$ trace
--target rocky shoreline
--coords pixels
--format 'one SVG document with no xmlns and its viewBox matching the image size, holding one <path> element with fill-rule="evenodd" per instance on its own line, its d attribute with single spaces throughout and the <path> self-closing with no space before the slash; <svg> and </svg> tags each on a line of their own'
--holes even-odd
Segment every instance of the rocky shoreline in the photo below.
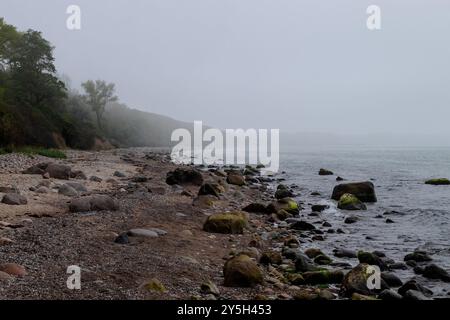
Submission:
<svg viewBox="0 0 450 320">
<path fill-rule="evenodd" d="M 405 299 L 422 300 L 441 298 L 423 285 L 421 278 L 429 278 L 446 283 L 450 281 L 447 271 L 434 264 L 429 252 L 415 251 L 405 256 L 404 261 L 394 261 L 383 252 L 354 251 L 343 248 L 333 250 L 333 257 L 313 247 L 330 233 L 346 235 L 344 230 L 332 226 L 320 213 L 327 209 L 325 205 L 299 202 L 299 185 L 283 185 L 283 178 L 279 176 L 267 177 L 260 174 L 261 167 L 225 167 L 179 166 L 172 163 L 167 153 L 143 149 L 126 149 L 100 152 L 69 151 L 67 159 L 59 161 L 18 155 L 0 156 L 0 299 L 273 299 L 324 300 L 341 299 L 370 300 L 374 299 L 393 300 Z M 335 189 L 332 196 L 341 210 L 364 210 L 367 203 L 377 201 L 375 188 L 371 182 L 341 183 Z M 81 290 L 67 289 L 67 266 L 76 265 L 81 268 Z M 380 288 L 369 289 L 366 282 L 370 274 L 369 266 L 377 266 L 381 271 Z M 407 268 L 419 276 L 403 282 L 395 272 Z M 349 214 L 345 223 L 354 223 L 358 219 Z M 332 171 L 321 169 L 319 175 L 331 175 Z"/>
</svg>

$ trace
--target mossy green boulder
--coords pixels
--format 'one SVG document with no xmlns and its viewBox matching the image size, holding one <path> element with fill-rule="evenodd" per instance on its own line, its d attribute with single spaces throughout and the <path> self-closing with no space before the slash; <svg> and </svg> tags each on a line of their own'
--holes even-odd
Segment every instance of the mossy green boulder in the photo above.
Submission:
<svg viewBox="0 0 450 320">
<path fill-rule="evenodd" d="M 354 195 L 349 193 L 347 193 L 342 195 L 338 203 L 338 208 L 342 210 L 367 210 L 367 208 L 365 204 L 361 201 Z"/>
<path fill-rule="evenodd" d="M 425 184 L 432 185 L 450 185 L 450 180 L 446 178 L 438 178 L 434 179 L 430 179 L 425 182 Z"/>
<path fill-rule="evenodd" d="M 224 275 L 224 285 L 228 287 L 253 287 L 259 284 L 263 284 L 263 275 L 261 271 L 256 262 L 246 255 L 242 254 L 232 258 L 225 263 L 223 271 Z"/>
<path fill-rule="evenodd" d="M 272 213 L 276 213 L 280 211 L 280 210 L 284 210 L 289 213 L 293 215 L 295 215 L 299 213 L 299 207 L 297 202 L 291 198 L 284 198 L 273 202 L 269 204 L 267 208 L 267 212 Z"/>
<path fill-rule="evenodd" d="M 226 234 L 242 234 L 248 223 L 247 217 L 245 213 L 237 211 L 238 212 L 231 212 L 219 213 L 209 216 L 204 224 L 203 229 L 204 231 L 208 232 Z"/>
</svg>

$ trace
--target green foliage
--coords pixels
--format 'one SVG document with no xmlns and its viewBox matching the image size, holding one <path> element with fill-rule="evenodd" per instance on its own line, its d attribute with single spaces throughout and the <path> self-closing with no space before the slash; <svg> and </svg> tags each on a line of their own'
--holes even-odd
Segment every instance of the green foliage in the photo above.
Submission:
<svg viewBox="0 0 450 320">
<path fill-rule="evenodd" d="M 39 155 L 51 158 L 60 159 L 64 159 L 66 158 L 66 154 L 62 151 L 57 149 L 48 149 L 40 147 L 30 146 L 13 147 L 9 146 L 11 147 L 0 148 L 0 155 L 2 154 L 13 153 L 20 153 L 28 155 Z"/>
</svg>

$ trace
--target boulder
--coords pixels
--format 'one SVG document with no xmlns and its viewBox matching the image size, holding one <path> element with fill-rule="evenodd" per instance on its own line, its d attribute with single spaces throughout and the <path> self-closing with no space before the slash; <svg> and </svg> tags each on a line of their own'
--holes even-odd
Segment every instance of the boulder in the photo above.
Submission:
<svg viewBox="0 0 450 320">
<path fill-rule="evenodd" d="M 230 173 L 232 174 L 228 174 L 227 179 L 227 183 L 233 185 L 242 186 L 246 184 L 244 176 L 234 173 Z"/>
<path fill-rule="evenodd" d="M 69 180 L 71 176 L 71 169 L 69 166 L 61 164 L 53 163 L 49 163 L 45 170 L 45 173 L 48 173 L 51 178 L 59 179 L 64 180 Z"/>
<path fill-rule="evenodd" d="M 394 301 L 401 300 L 403 297 L 395 291 L 391 289 L 385 289 L 378 295 L 378 299 L 384 300 L 387 301 Z"/>
<path fill-rule="evenodd" d="M 430 296 L 434 293 L 431 290 L 423 286 L 415 280 L 413 279 L 408 281 L 404 284 L 398 289 L 398 293 L 403 296 L 405 296 L 407 291 L 412 290 L 420 292 L 426 296 Z"/>
<path fill-rule="evenodd" d="M 166 183 L 170 185 L 174 185 L 176 184 L 180 185 L 187 184 L 191 184 L 201 186 L 203 183 L 203 177 L 201 173 L 197 170 L 190 168 L 178 168 L 175 170 L 167 173 L 166 179 Z"/>
<path fill-rule="evenodd" d="M 75 182 L 68 182 L 65 184 L 71 187 L 77 191 L 78 192 L 86 192 L 88 191 L 86 187 L 81 183 Z"/>
<path fill-rule="evenodd" d="M 95 176 L 91 176 L 89 179 L 90 181 L 97 182 L 101 182 L 104 180 L 99 177 Z"/>
<path fill-rule="evenodd" d="M 224 276 L 224 285 L 228 287 L 253 287 L 263 282 L 263 275 L 260 269 L 256 263 L 249 257 L 245 255 L 239 255 L 232 258 L 226 262 L 223 270 Z"/>
<path fill-rule="evenodd" d="M 296 271 L 301 272 L 317 271 L 317 268 L 313 265 L 311 261 L 308 257 L 304 255 L 299 252 L 292 252 L 295 253 L 295 257 L 293 257 L 295 260 L 295 267 Z M 286 254 L 284 251 L 284 255 L 288 258 L 289 258 Z"/>
<path fill-rule="evenodd" d="M 405 292 L 404 297 L 405 300 L 421 301 L 432 300 L 432 299 L 428 297 L 421 292 L 416 290 L 409 290 Z"/>
<path fill-rule="evenodd" d="M 336 257 L 341 258 L 357 258 L 357 256 L 356 252 L 352 250 L 342 249 L 334 249 L 333 252 Z"/>
<path fill-rule="evenodd" d="M 334 173 L 332 171 L 325 169 L 321 168 L 319 171 L 319 175 L 324 176 L 329 175 L 333 175 Z"/>
<path fill-rule="evenodd" d="M 304 254 L 305 253 L 310 259 L 313 259 L 318 256 L 323 255 L 324 255 L 322 251 L 319 249 L 313 248 L 312 248 L 305 250 Z"/>
<path fill-rule="evenodd" d="M 410 260 L 417 262 L 425 262 L 432 261 L 432 259 L 426 252 L 420 251 L 415 251 L 415 252 L 408 254 L 404 257 L 404 261 L 412 261 Z"/>
<path fill-rule="evenodd" d="M 126 176 L 123 172 L 117 171 L 116 170 L 113 174 L 114 177 L 123 178 L 127 177 Z"/>
<path fill-rule="evenodd" d="M 327 209 L 329 209 L 329 205 L 312 205 L 311 208 L 312 212 L 322 212 L 326 210 Z"/>
<path fill-rule="evenodd" d="M 67 184 L 64 184 L 59 187 L 58 193 L 63 195 L 66 196 L 70 197 L 74 197 L 78 196 L 78 192 L 72 187 Z"/>
<path fill-rule="evenodd" d="M 266 213 L 266 205 L 265 205 L 261 203 L 251 203 L 242 209 L 243 211 L 251 213 Z"/>
<path fill-rule="evenodd" d="M 448 272 L 444 269 L 434 264 L 431 264 L 424 267 L 422 275 L 427 278 L 432 279 L 436 279 L 441 280 L 445 282 L 450 282 L 450 276 Z"/>
<path fill-rule="evenodd" d="M 317 271 L 312 271 L 304 272 L 302 275 L 304 279 L 304 283 L 309 285 L 332 284 L 340 284 L 343 280 L 344 279 L 344 275 L 342 271 L 338 270 L 321 270 Z"/>
<path fill-rule="evenodd" d="M 71 178 L 81 180 L 87 180 L 87 176 L 85 175 L 83 171 L 77 170 L 75 171 L 71 171 L 70 176 Z"/>
<path fill-rule="evenodd" d="M 302 231 L 308 231 L 315 230 L 316 228 L 314 225 L 308 222 L 301 220 L 299 220 L 294 222 L 290 225 L 291 230 L 292 229 Z"/>
<path fill-rule="evenodd" d="M 198 195 L 212 195 L 216 197 L 219 197 L 221 193 L 222 193 L 225 191 L 223 187 L 221 185 L 213 183 L 206 183 L 202 185 L 199 190 Z"/>
<path fill-rule="evenodd" d="M 377 202 L 377 198 L 375 192 L 375 188 L 372 182 L 369 181 L 365 182 L 350 183 L 340 184 L 335 187 L 333 191 L 332 198 L 334 200 L 339 201 L 342 196 L 347 193 L 352 194 L 357 197 L 360 201 L 365 202 Z"/>
<path fill-rule="evenodd" d="M 127 232 L 127 236 L 134 237 L 152 238 L 156 238 L 158 237 L 158 233 L 152 230 L 144 229 L 132 229 Z"/>
<path fill-rule="evenodd" d="M 357 293 L 370 296 L 375 293 L 376 289 L 372 289 L 368 287 L 368 281 L 370 276 L 373 275 L 373 270 L 370 270 L 368 264 L 362 263 L 357 266 L 347 273 L 344 278 L 342 283 L 341 290 L 342 294 L 347 297 L 352 297 L 353 293 Z M 380 291 L 388 288 L 382 279 L 380 279 L 381 285 Z"/>
<path fill-rule="evenodd" d="M 403 283 L 401 279 L 397 276 L 395 274 L 386 272 L 382 272 L 381 275 L 381 277 L 386 283 L 389 287 L 399 287 L 403 285 Z"/>
<path fill-rule="evenodd" d="M 104 211 L 106 210 L 111 211 L 115 211 L 118 209 L 118 205 L 114 199 L 106 195 L 94 195 L 92 196 L 88 196 L 77 198 L 72 200 L 69 206 L 69 210 L 72 212 L 79 212 L 100 211 Z"/>
<path fill-rule="evenodd" d="M 318 265 L 328 265 L 332 263 L 333 262 L 332 259 L 327 256 L 323 254 L 319 255 L 314 258 L 314 263 L 316 263 Z"/>
<path fill-rule="evenodd" d="M 247 217 L 245 213 L 241 212 L 227 212 L 223 213 L 219 213 L 209 216 L 203 226 L 203 230 L 207 232 L 227 234 L 242 234 L 248 223 Z"/>
<path fill-rule="evenodd" d="M 342 210 L 367 210 L 367 208 L 365 204 L 361 201 L 354 195 L 349 193 L 346 193 L 341 196 L 338 203 L 337 207 Z"/>
<path fill-rule="evenodd" d="M 167 290 L 160 280 L 156 278 L 151 279 L 142 286 L 147 290 L 153 292 L 163 293 L 167 291 Z"/>
<path fill-rule="evenodd" d="M 435 179 L 431 179 L 426 181 L 425 184 L 432 185 L 450 185 L 450 180 L 446 178 L 439 178 Z"/>
<path fill-rule="evenodd" d="M 359 218 L 356 216 L 348 216 L 350 217 L 346 217 L 344 221 L 345 224 L 353 224 L 359 221 Z"/>
<path fill-rule="evenodd" d="M 266 265 L 272 264 L 273 265 L 280 265 L 282 262 L 282 257 L 280 253 L 276 251 L 266 251 L 261 255 L 260 262 L 261 264 Z"/>
<path fill-rule="evenodd" d="M 220 292 L 217 286 L 212 281 L 208 281 L 201 284 L 200 289 L 201 293 L 206 294 L 211 294 L 215 296 L 220 296 Z"/>
<path fill-rule="evenodd" d="M 373 253 L 362 251 L 357 252 L 357 257 L 360 263 L 362 264 L 375 265 L 379 267 L 382 271 L 387 269 L 387 265 L 386 264 L 380 257 Z"/>
<path fill-rule="evenodd" d="M 284 210 L 293 215 L 295 215 L 299 213 L 299 207 L 297 202 L 291 198 L 285 198 L 277 200 L 271 203 L 267 206 L 266 211 L 269 213 L 276 213 L 281 210 Z"/>
<path fill-rule="evenodd" d="M 281 199 L 291 197 L 295 196 L 294 195 L 294 194 L 287 186 L 283 185 L 279 185 L 275 193 L 275 198 L 277 199 Z"/>
<path fill-rule="evenodd" d="M 27 203 L 27 198 L 24 196 L 17 193 L 8 193 L 4 195 L 1 202 L 8 205 L 26 205 Z"/>
</svg>

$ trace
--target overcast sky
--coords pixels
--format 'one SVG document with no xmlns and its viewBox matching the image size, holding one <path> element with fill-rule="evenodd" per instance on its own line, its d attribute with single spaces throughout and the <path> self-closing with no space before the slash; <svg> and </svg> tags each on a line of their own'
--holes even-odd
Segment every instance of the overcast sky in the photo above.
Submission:
<svg viewBox="0 0 450 320">
<path fill-rule="evenodd" d="M 0 16 L 21 29 L 31 28 L 42 31 L 45 37 L 54 44 L 58 70 L 71 78 L 75 87 L 87 79 L 103 79 L 116 83 L 120 100 L 131 107 L 167 115 L 182 120 L 201 120 L 210 125 L 225 128 L 280 128 L 286 131 L 306 131 L 340 133 L 437 133 L 450 134 L 450 1 L 436 0 L 357 0 L 70 0 L 0 0 Z M 80 5 L 82 12 L 82 30 L 70 32 L 66 27 L 66 7 L 71 4 Z M 380 5 L 382 12 L 382 31 L 369 31 L 366 26 L 366 8 L 372 4 Z"/>
</svg>

